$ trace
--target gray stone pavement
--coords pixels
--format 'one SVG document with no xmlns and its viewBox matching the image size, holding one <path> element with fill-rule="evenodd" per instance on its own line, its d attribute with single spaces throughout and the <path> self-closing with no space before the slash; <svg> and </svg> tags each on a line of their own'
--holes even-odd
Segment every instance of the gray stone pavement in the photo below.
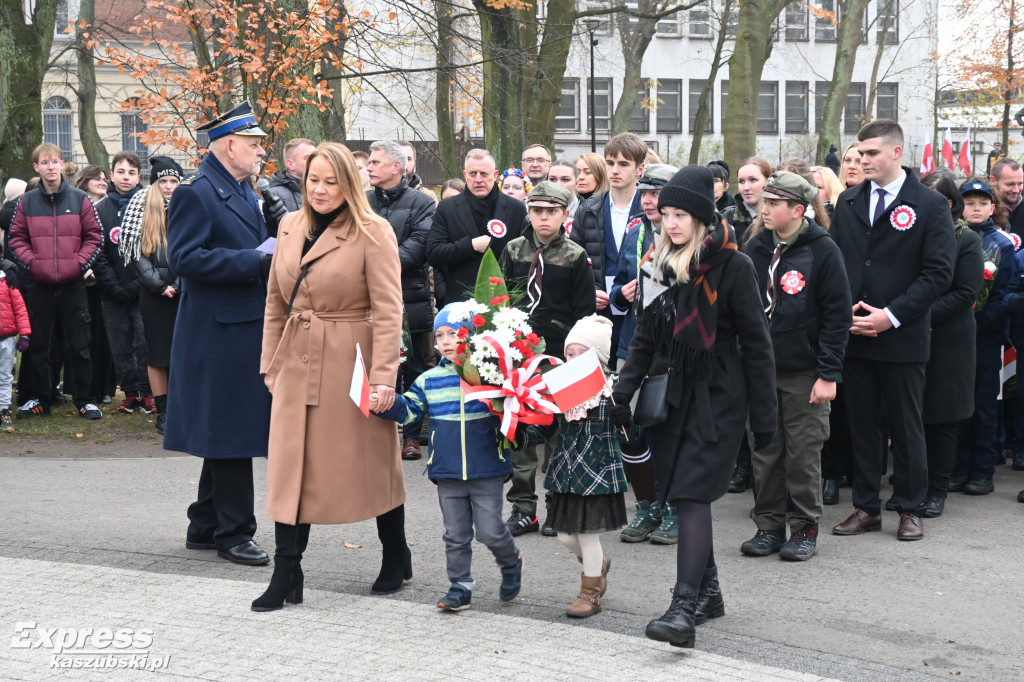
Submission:
<svg viewBox="0 0 1024 682">
<path fill-rule="evenodd" d="M 742 557 L 737 547 L 755 531 L 748 517 L 751 494 L 728 495 L 714 506 L 716 551 L 728 614 L 698 629 L 697 650 L 680 651 L 642 638 L 643 625 L 666 608 L 674 575 L 674 547 L 620 544 L 613 533 L 601 538 L 613 562 L 604 612 L 583 622 L 569 622 L 562 613 L 578 588 L 578 565 L 557 540 L 530 534 L 520 539 L 525 565 L 523 594 L 510 606 L 497 602 L 498 570 L 484 547 L 476 545 L 474 608 L 462 614 L 441 614 L 433 606 L 446 587 L 441 523 L 434 486 L 422 476 L 423 462 L 406 463 L 408 532 L 416 577 L 400 594 L 384 598 L 367 596 L 381 557 L 372 522 L 314 528 L 304 563 L 306 603 L 270 614 L 254 614 L 247 607 L 268 582 L 271 567 L 241 567 L 219 560 L 214 553 L 184 550 L 185 509 L 194 494 L 201 463 L 190 457 L 164 457 L 151 445 L 82 445 L 70 457 L 44 458 L 46 448 L 35 445 L 33 454 L 0 451 L 0 633 L 14 639 L 16 623 L 33 622 L 44 628 L 151 628 L 151 656 L 171 656 L 164 674 L 210 679 L 276 676 L 333 679 L 430 679 L 435 676 L 475 679 L 506 672 L 532 674 L 536 679 L 925 680 L 937 677 L 973 680 L 1024 680 L 1020 638 L 1024 595 L 1024 506 L 1014 502 L 1024 476 L 1000 467 L 994 495 L 981 498 L 952 497 L 943 519 L 925 521 L 926 540 L 910 544 L 895 541 L 896 515 L 886 515 L 883 532 L 855 538 L 832 537 L 826 530 L 849 513 L 849 490 L 842 490 L 843 504 L 826 508 L 819 556 L 803 564 Z M 39 679 L 53 676 L 51 650 L 12 648 L 0 640 L 0 679 Z M 257 540 L 272 552 L 272 524 L 261 514 L 265 463 L 257 463 Z M 77 678 L 139 676 L 137 671 L 94 672 L 78 668 L 64 673 Z M 236 670 L 228 662 L 248 661 Z"/>
</svg>

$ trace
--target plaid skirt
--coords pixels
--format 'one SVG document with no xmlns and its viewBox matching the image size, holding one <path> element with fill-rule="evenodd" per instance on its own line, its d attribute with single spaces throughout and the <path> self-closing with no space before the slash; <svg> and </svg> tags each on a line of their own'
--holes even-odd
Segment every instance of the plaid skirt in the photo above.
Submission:
<svg viewBox="0 0 1024 682">
<path fill-rule="evenodd" d="M 623 492 L 603 495 L 583 496 L 570 493 L 552 493 L 551 495 L 551 524 L 557 532 L 573 534 L 603 532 L 619 530 L 628 523 Z"/>
</svg>

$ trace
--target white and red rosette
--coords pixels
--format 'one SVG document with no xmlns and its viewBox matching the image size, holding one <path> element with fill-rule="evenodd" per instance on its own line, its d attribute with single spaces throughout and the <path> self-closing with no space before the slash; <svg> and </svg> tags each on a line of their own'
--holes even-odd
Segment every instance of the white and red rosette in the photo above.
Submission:
<svg viewBox="0 0 1024 682">
<path fill-rule="evenodd" d="M 1019 235 L 1015 233 L 1009 232 L 1011 233 L 1006 233 L 1012 242 L 1014 246 L 1015 251 L 1019 251 L 1024 243 Z"/>
<path fill-rule="evenodd" d="M 109 238 L 112 243 L 117 244 L 119 243 L 122 230 L 121 226 L 115 226 L 109 234 Z"/>
<path fill-rule="evenodd" d="M 806 282 L 802 274 L 795 270 L 790 270 L 783 274 L 780 280 L 780 284 L 784 292 L 791 295 L 796 295 L 805 288 Z"/>
<path fill-rule="evenodd" d="M 638 217 L 628 222 L 625 232 L 628 233 L 634 229 L 642 225 L 642 219 Z"/>
<path fill-rule="evenodd" d="M 910 229 L 916 222 L 916 213 L 912 208 L 906 205 L 901 205 L 892 212 L 890 217 L 890 221 L 893 228 L 899 231 L 905 231 Z"/>
<path fill-rule="evenodd" d="M 485 225 L 488 232 L 493 238 L 498 239 L 504 238 L 507 234 L 508 230 L 506 225 L 500 219 L 492 219 Z"/>
<path fill-rule="evenodd" d="M 562 224 L 565 230 L 566 236 L 571 235 L 573 224 L 573 218 L 569 218 Z"/>
<path fill-rule="evenodd" d="M 488 385 L 472 386 L 462 383 L 465 394 L 464 402 L 478 400 L 484 403 L 492 413 L 502 417 L 501 433 L 514 441 L 517 427 L 520 423 L 540 425 L 551 424 L 555 415 L 561 412 L 551 400 L 548 388 L 539 370 L 540 363 L 547 361 L 553 364 L 561 364 L 560 359 L 542 354 L 535 355 L 518 369 L 514 367 L 509 349 L 501 341 L 489 334 L 483 334 L 479 339 L 491 346 L 497 357 L 497 364 L 505 379 L 501 386 Z M 493 400 L 502 400 L 501 409 L 496 409 Z"/>
</svg>

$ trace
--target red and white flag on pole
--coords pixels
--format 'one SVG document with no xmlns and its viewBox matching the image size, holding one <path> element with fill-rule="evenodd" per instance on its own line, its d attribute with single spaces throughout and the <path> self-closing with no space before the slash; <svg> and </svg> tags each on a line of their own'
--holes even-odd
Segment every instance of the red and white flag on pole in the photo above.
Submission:
<svg viewBox="0 0 1024 682">
<path fill-rule="evenodd" d="M 961 144 L 958 159 L 958 165 L 960 170 L 970 178 L 972 173 L 970 154 L 970 128 L 968 127 L 963 141 Z"/>
<path fill-rule="evenodd" d="M 951 129 L 947 127 L 944 138 L 941 153 L 943 161 L 943 165 L 951 170 L 955 170 L 955 166 L 952 142 Z"/>
<path fill-rule="evenodd" d="M 358 343 L 356 345 L 356 356 L 353 369 L 352 380 L 349 395 L 353 401 L 365 417 L 369 418 L 369 384 L 361 349 Z"/>
<path fill-rule="evenodd" d="M 606 386 L 606 379 L 596 349 L 592 348 L 585 353 L 545 373 L 544 380 L 556 405 L 564 413 L 599 395 Z"/>
<path fill-rule="evenodd" d="M 920 172 L 923 177 L 927 175 L 935 170 L 932 144 L 929 140 L 926 144 L 924 148 L 922 160 L 920 168 Z"/>
</svg>

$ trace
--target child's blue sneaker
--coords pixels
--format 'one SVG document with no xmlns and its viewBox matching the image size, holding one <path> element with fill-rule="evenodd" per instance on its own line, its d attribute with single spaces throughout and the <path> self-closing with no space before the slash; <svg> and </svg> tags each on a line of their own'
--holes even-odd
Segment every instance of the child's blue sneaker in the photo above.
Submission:
<svg viewBox="0 0 1024 682">
<path fill-rule="evenodd" d="M 523 561 L 520 553 L 515 564 L 511 566 L 501 568 L 502 580 L 499 592 L 499 596 L 502 601 L 508 602 L 514 600 L 521 590 Z"/>
<path fill-rule="evenodd" d="M 437 607 L 440 609 L 450 611 L 461 611 L 469 608 L 471 604 L 471 591 L 458 584 L 453 583 L 444 597 L 438 602 Z"/>
</svg>

